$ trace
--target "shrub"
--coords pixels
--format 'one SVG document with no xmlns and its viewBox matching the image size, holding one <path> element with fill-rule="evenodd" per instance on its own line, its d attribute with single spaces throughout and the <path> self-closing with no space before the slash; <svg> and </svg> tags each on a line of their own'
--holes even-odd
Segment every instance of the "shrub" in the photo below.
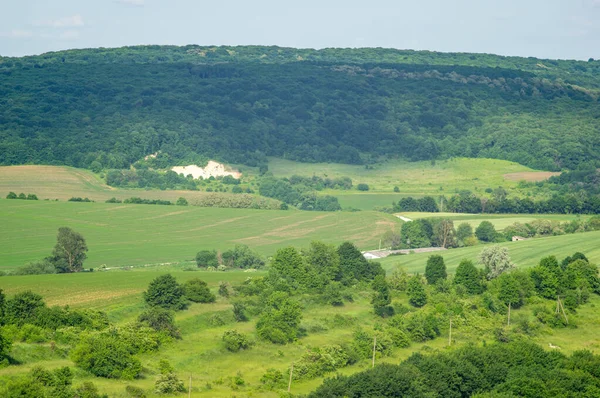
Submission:
<svg viewBox="0 0 600 398">
<path fill-rule="evenodd" d="M 144 294 L 144 299 L 148 305 L 161 307 L 166 309 L 181 310 L 187 308 L 187 303 L 184 296 L 184 292 L 182 288 L 170 274 L 166 274 L 155 278 L 150 284 L 147 291 Z"/>
<path fill-rule="evenodd" d="M 173 373 L 167 373 L 160 375 L 155 384 L 155 392 L 158 394 L 172 394 L 186 392 L 186 390 L 183 382 L 177 378 L 177 376 Z"/>
<path fill-rule="evenodd" d="M 185 297 L 189 300 L 193 302 L 200 303 L 208 303 L 215 302 L 216 298 L 214 294 L 211 293 L 208 287 L 207 283 L 197 278 L 186 281 L 182 286 Z"/>
<path fill-rule="evenodd" d="M 168 310 L 158 307 L 153 307 L 140 314 L 138 321 L 147 325 L 154 330 L 160 332 L 165 332 L 172 337 L 177 338 L 181 338 L 179 330 L 175 325 L 173 313 Z"/>
<path fill-rule="evenodd" d="M 435 316 L 431 314 L 424 314 L 421 310 L 407 315 L 405 322 L 405 326 L 407 331 L 413 340 L 417 342 L 422 342 L 433 339 L 440 335 L 439 322 Z"/>
<path fill-rule="evenodd" d="M 17 199 L 17 197 L 16 193 L 12 192 L 8 192 L 10 193 L 6 196 L 6 199 Z"/>
<path fill-rule="evenodd" d="M 335 306 L 342 306 L 344 305 L 342 293 L 342 286 L 340 282 L 333 281 L 325 286 L 322 296 L 324 302 L 330 305 Z"/>
<path fill-rule="evenodd" d="M 286 381 L 285 377 L 281 371 L 271 368 L 270 367 L 262 377 L 261 375 L 260 381 L 266 388 L 271 390 L 279 388 L 284 388 L 286 385 Z"/>
<path fill-rule="evenodd" d="M 364 183 L 360 183 L 358 184 L 357 185 L 357 190 L 362 191 L 369 191 L 369 185 Z"/>
<path fill-rule="evenodd" d="M 247 338 L 242 334 L 234 330 L 228 330 L 223 334 L 222 339 L 224 343 L 227 350 L 232 352 L 236 352 L 243 349 L 248 349 L 251 345 Z"/>
<path fill-rule="evenodd" d="M 45 259 L 40 261 L 36 261 L 28 264 L 14 271 L 14 275 L 34 275 L 49 274 L 53 274 L 57 273 L 57 270 L 53 263 Z"/>
<path fill-rule="evenodd" d="M 11 324 L 22 325 L 26 323 L 34 324 L 37 319 L 37 311 L 41 308 L 46 307 L 41 296 L 30 291 L 25 291 L 16 294 L 14 297 L 6 301 L 4 308 L 4 323 Z"/>
<path fill-rule="evenodd" d="M 109 335 L 97 335 L 86 338 L 76 346 L 76 347 L 71 353 L 71 358 L 77 366 L 99 377 L 119 379 L 132 379 L 138 377 L 142 370 L 142 366 L 138 359 L 131 354 L 130 348 L 123 343 L 118 337 L 113 337 Z"/>
<path fill-rule="evenodd" d="M 201 250 L 196 255 L 196 262 L 198 267 L 216 267 L 219 265 L 217 257 L 217 252 L 214 250 Z"/>
<path fill-rule="evenodd" d="M 146 395 L 143 389 L 135 386 L 129 385 L 127 386 L 126 386 L 125 390 L 129 397 L 134 398 L 146 398 Z"/>
<path fill-rule="evenodd" d="M 245 311 L 246 307 L 241 303 L 234 303 L 233 306 L 233 311 L 234 319 L 238 322 L 244 322 L 248 321 L 248 318 Z"/>
<path fill-rule="evenodd" d="M 183 197 L 179 197 L 176 202 L 176 205 L 181 206 L 186 206 L 188 205 L 188 201 Z"/>
</svg>

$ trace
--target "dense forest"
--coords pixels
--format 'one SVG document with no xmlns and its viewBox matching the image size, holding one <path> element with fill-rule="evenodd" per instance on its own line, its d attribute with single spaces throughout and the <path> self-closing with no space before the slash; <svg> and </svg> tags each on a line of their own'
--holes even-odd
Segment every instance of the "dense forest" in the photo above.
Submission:
<svg viewBox="0 0 600 398">
<path fill-rule="evenodd" d="M 477 54 L 451 54 L 383 49 L 337 49 L 311 50 L 270 47 L 141 46 L 112 49 L 73 50 L 20 58 L 0 57 L 0 164 L 62 164 L 95 169 L 123 169 L 157 151 L 170 165 L 203 162 L 207 157 L 254 166 L 265 165 L 267 155 L 308 162 L 368 163 L 383 156 L 420 160 L 462 156 L 506 159 L 540 169 L 553 170 L 574 169 L 582 165 L 599 166 L 599 61 L 559 61 Z"/>
</svg>

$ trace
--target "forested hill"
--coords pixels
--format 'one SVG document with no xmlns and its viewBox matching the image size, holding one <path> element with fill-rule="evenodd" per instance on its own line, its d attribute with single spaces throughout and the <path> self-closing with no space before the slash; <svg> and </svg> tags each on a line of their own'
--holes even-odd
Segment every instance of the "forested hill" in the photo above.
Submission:
<svg viewBox="0 0 600 398">
<path fill-rule="evenodd" d="M 600 165 L 600 61 L 561 61 L 487 55 L 377 49 L 330 49 L 318 50 L 266 47 L 141 46 L 112 49 L 71 50 L 21 58 L 0 58 L 0 164 L 44 163 L 89 167 L 95 161 L 105 168 L 125 168 L 149 154 L 160 151 L 170 164 L 193 162 L 210 157 L 225 161 L 253 165 L 263 164 L 270 155 L 308 162 L 325 161 L 362 164 L 382 156 L 398 156 L 413 160 L 458 156 L 509 159 L 538 169 L 557 170 Z"/>
</svg>

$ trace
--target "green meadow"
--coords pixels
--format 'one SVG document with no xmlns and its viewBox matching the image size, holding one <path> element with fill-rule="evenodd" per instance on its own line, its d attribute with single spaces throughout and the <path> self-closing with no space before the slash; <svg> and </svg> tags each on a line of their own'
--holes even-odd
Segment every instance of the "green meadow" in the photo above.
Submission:
<svg viewBox="0 0 600 398">
<path fill-rule="evenodd" d="M 58 227 L 67 226 L 82 234 L 86 240 L 89 250 L 86 267 L 109 267 L 191 261 L 199 250 L 206 249 L 226 250 L 237 244 L 245 244 L 266 256 L 273 255 L 278 248 L 289 246 L 306 247 L 313 239 L 338 244 L 349 239 L 363 249 L 375 247 L 381 235 L 398 225 L 399 219 L 391 215 L 375 212 L 314 212 L 238 209 L 204 208 L 189 206 L 171 206 L 12 200 L 0 199 L 0 219 L 4 222 L 0 233 L 0 269 L 16 268 L 28 262 L 39 260 L 50 254 L 55 243 Z"/>
<path fill-rule="evenodd" d="M 516 266 L 526 268 L 536 265 L 542 257 L 554 255 L 560 260 L 578 251 L 584 253 L 592 263 L 600 263 L 600 247 L 598 243 L 600 239 L 600 231 L 590 232 L 530 239 L 523 241 L 498 243 L 498 245 L 508 248 L 511 257 Z M 389 273 L 397 266 L 402 266 L 410 273 L 424 273 L 427 259 L 432 253 L 418 253 L 405 255 L 391 256 L 381 260 L 382 265 Z M 470 247 L 452 249 L 434 253 L 443 255 L 448 271 L 452 274 L 462 259 L 468 259 L 476 262 L 478 255 L 485 246 L 480 244 Z"/>
<path fill-rule="evenodd" d="M 558 214 L 478 214 L 456 213 L 448 213 L 408 212 L 396 213 L 397 216 L 402 216 L 413 220 L 423 218 L 445 218 L 453 220 L 455 227 L 462 223 L 469 223 L 474 229 L 483 221 L 489 221 L 494 225 L 497 230 L 502 230 L 508 226 L 517 223 L 525 224 L 537 220 L 549 220 L 561 222 L 565 222 L 577 220 L 585 220 L 591 217 L 590 215 Z"/>
</svg>

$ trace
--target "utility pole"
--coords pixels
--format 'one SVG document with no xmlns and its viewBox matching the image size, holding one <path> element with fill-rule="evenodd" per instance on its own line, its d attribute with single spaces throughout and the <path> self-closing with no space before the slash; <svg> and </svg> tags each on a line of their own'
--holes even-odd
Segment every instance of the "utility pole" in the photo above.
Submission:
<svg viewBox="0 0 600 398">
<path fill-rule="evenodd" d="M 290 374 L 289 379 L 288 388 L 287 392 L 289 393 L 291 390 L 292 379 L 293 375 L 293 371 L 294 363 L 292 362 L 290 370 Z"/>
<path fill-rule="evenodd" d="M 510 320 L 511 308 L 511 304 L 509 301 L 508 310 L 508 321 L 507 323 L 509 327 L 510 324 Z"/>
<path fill-rule="evenodd" d="M 189 385 L 188 396 L 189 398 L 191 397 L 192 381 L 192 376 L 190 373 L 189 381 Z"/>
<path fill-rule="evenodd" d="M 376 346 L 376 335 L 374 338 L 373 352 L 372 361 L 372 367 L 374 367 L 375 363 Z"/>
</svg>

